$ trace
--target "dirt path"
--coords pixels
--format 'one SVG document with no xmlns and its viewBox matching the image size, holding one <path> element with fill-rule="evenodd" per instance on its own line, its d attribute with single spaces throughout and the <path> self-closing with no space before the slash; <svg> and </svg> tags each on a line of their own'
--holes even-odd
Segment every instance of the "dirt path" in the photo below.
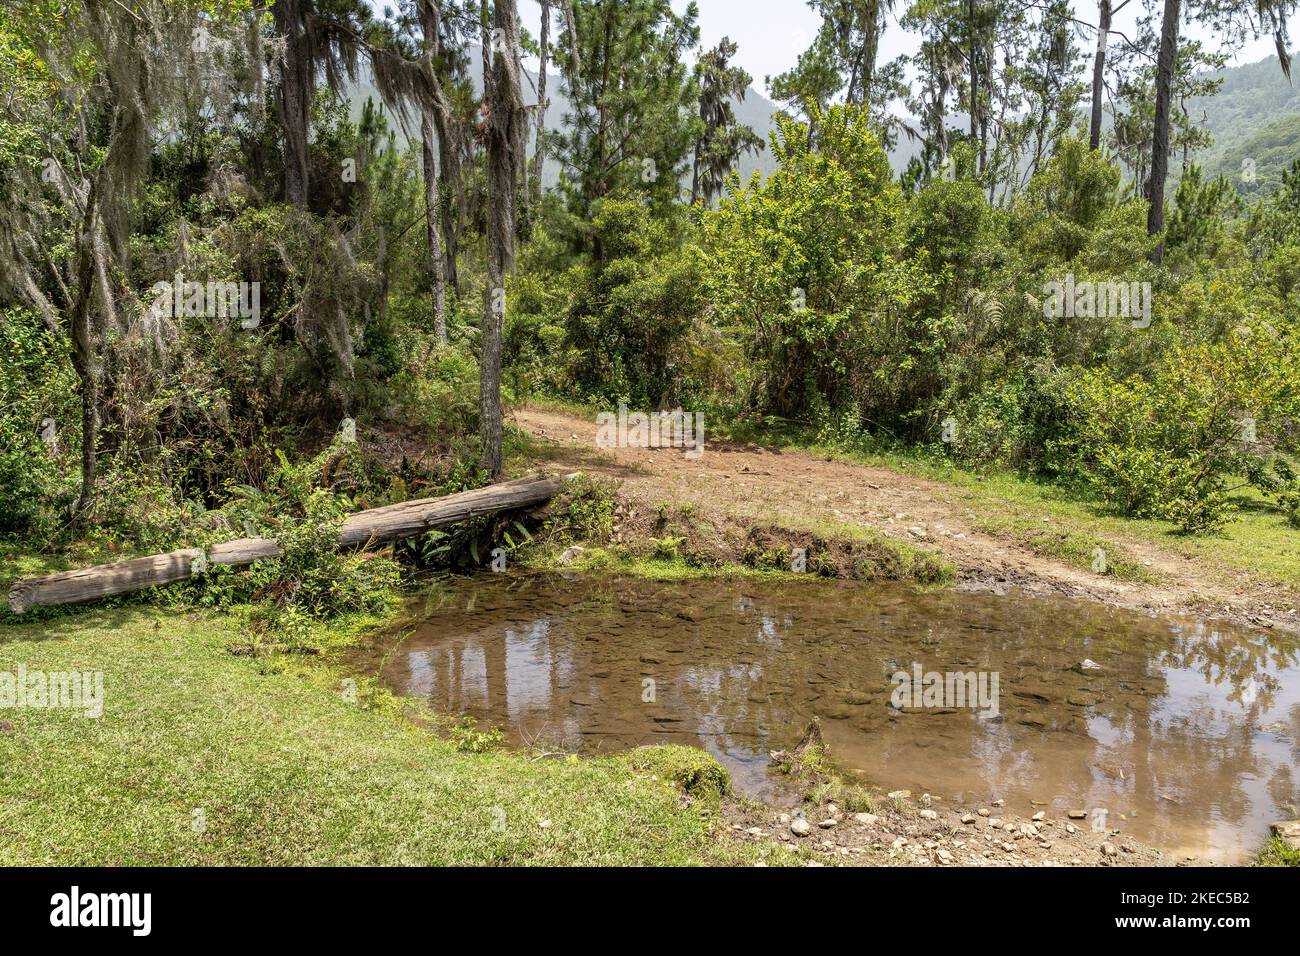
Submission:
<svg viewBox="0 0 1300 956">
<path fill-rule="evenodd" d="M 1158 580 L 1156 584 L 1132 583 L 1096 574 L 1033 552 L 1018 542 L 981 530 L 979 519 L 1009 506 L 988 496 L 888 469 L 837 461 L 805 453 L 710 440 L 704 453 L 692 459 L 681 449 L 597 448 L 595 420 L 551 409 L 525 408 L 514 411 L 514 421 L 544 443 L 544 465 L 596 472 L 622 479 L 624 496 L 650 507 L 664 501 L 695 504 L 702 512 L 716 511 L 775 523 L 829 521 L 872 528 L 889 537 L 941 553 L 958 569 L 959 589 L 1000 591 L 1015 586 L 1031 593 L 1055 593 L 1098 600 L 1111 605 L 1153 611 L 1188 611 L 1225 618 L 1241 624 L 1300 631 L 1296 593 L 1283 588 L 1261 584 L 1238 572 L 1205 564 L 1139 538 L 1108 535 Z M 1044 530 L 1052 528 L 1050 517 L 1043 515 Z"/>
</svg>

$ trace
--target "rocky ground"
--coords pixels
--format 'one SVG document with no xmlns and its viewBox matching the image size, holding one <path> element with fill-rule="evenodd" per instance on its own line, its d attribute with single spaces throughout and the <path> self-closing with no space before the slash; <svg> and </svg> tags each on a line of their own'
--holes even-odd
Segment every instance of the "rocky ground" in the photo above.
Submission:
<svg viewBox="0 0 1300 956">
<path fill-rule="evenodd" d="M 1010 811 L 1000 799 L 984 805 L 951 807 L 925 793 L 916 798 L 907 791 L 896 791 L 873 803 L 872 812 L 850 812 L 830 801 L 785 808 L 733 805 L 726 810 L 726 821 L 737 839 L 767 846 L 763 859 L 786 863 L 801 860 L 808 866 L 1142 866 L 1205 865 L 1192 857 L 1175 858 L 1125 837 L 1118 831 L 1095 832 L 1082 809 L 1063 819 L 1052 818 L 1040 810 L 1027 817 Z"/>
</svg>

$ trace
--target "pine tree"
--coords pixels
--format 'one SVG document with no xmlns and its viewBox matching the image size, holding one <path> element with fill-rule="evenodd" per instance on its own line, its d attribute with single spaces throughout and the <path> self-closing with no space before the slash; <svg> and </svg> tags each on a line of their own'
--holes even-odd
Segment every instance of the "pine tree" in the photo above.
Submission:
<svg viewBox="0 0 1300 956">
<path fill-rule="evenodd" d="M 639 193 L 655 204 L 668 204 L 677 199 L 678 183 L 695 137 L 695 83 L 681 57 L 699 41 L 694 2 L 679 17 L 668 0 L 578 0 L 573 5 L 574 29 L 566 32 L 562 42 L 563 88 L 574 109 L 566 118 L 566 130 L 555 138 L 556 153 L 567 175 L 564 186 L 572 213 L 586 220 L 596 201 L 615 192 Z"/>
<path fill-rule="evenodd" d="M 764 142 L 750 127 L 737 123 L 730 100 L 743 100 L 752 78 L 742 69 L 728 65 L 738 46 L 724 36 L 718 46 L 703 55 L 697 67 L 697 79 L 699 87 L 699 113 L 702 130 L 695 144 L 691 197 L 692 203 L 702 196 L 707 203 L 721 192 L 725 178 L 733 169 L 742 153 L 761 150 Z"/>
</svg>

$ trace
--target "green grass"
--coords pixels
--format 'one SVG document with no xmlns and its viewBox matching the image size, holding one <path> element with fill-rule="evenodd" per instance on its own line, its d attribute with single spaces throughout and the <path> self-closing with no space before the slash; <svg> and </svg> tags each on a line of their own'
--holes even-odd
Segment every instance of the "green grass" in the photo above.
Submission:
<svg viewBox="0 0 1300 956">
<path fill-rule="evenodd" d="M 1128 556 L 1124 547 L 1094 533 L 1042 523 L 1041 520 L 1021 515 L 1004 515 L 986 515 L 975 519 L 974 526 L 983 532 L 1019 543 L 1040 556 L 1058 559 L 1084 570 L 1093 570 L 1098 550 L 1102 551 L 1105 569 L 1102 573 L 1135 583 L 1157 583 L 1158 576 Z"/>
<path fill-rule="evenodd" d="M 1300 866 L 1300 851 L 1290 846 L 1275 836 L 1271 836 L 1268 841 L 1257 855 L 1255 865 L 1263 867 L 1295 867 Z"/>
<path fill-rule="evenodd" d="M 702 766 L 703 752 L 642 752 L 609 758 L 535 761 L 527 754 L 496 750 L 476 755 L 400 719 L 380 694 L 377 710 L 345 701 L 339 672 L 325 660 L 233 657 L 225 648 L 244 639 L 235 617 L 129 607 L 88 610 L 34 623 L 0 627 L 0 669 L 103 671 L 106 712 L 97 720 L 66 710 L 6 709 L 0 716 L 0 865 L 413 864 L 697 864 L 731 860 L 735 852 L 717 836 L 717 772 Z M 676 783 L 682 777 L 710 782 L 685 807 Z M 203 811 L 203 833 L 194 832 L 195 810 Z"/>
<path fill-rule="evenodd" d="M 1015 519 L 1050 518 L 1052 528 L 1095 539 L 1103 546 L 1127 537 L 1155 545 L 1172 554 L 1181 555 L 1226 572 L 1244 572 L 1270 583 L 1300 590 L 1300 532 L 1288 526 L 1282 513 L 1268 504 L 1255 490 L 1242 490 L 1236 497 L 1241 510 L 1220 534 L 1199 537 L 1181 534 L 1173 522 L 1129 518 L 1111 513 L 1099 503 L 1078 497 L 1067 489 L 1004 473 L 980 475 L 954 468 L 940 468 L 929 464 L 916 467 L 959 489 L 961 499 L 970 503 L 973 511 L 995 504 L 1009 506 Z M 1112 543 L 1107 554 L 1124 555 L 1123 544 Z"/>
<path fill-rule="evenodd" d="M 664 582 L 700 580 L 725 580 L 758 578 L 793 583 L 804 580 L 816 580 L 815 576 L 782 571 L 748 567 L 733 563 L 717 565 L 691 565 L 683 557 L 633 556 L 623 548 L 586 546 L 582 554 L 567 564 L 558 560 L 558 550 L 551 553 L 530 555 L 526 563 L 527 567 L 540 570 L 563 570 L 594 574 L 616 574 Z"/>
</svg>

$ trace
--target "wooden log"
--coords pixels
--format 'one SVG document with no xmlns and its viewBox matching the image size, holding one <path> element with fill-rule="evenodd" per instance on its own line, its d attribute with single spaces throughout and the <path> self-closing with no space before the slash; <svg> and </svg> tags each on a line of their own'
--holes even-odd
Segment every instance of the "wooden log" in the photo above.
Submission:
<svg viewBox="0 0 1300 956">
<path fill-rule="evenodd" d="M 9 604 L 14 613 L 21 614 L 38 605 L 50 606 L 86 601 L 154 586 L 165 585 L 188 579 L 191 575 L 192 564 L 203 557 L 203 549 L 183 549 L 176 551 L 104 565 L 16 581 L 8 593 Z"/>
<path fill-rule="evenodd" d="M 13 613 L 21 614 L 33 607 L 78 603 L 187 580 L 209 565 L 246 566 L 258 560 L 276 558 L 281 553 L 277 541 L 266 538 L 242 538 L 213 546 L 206 552 L 193 548 L 13 582 L 7 597 Z M 377 546 L 484 515 L 532 507 L 547 501 L 559 491 L 567 477 L 532 476 L 442 497 L 412 500 L 356 513 L 343 522 L 337 547 L 341 550 Z"/>
</svg>

